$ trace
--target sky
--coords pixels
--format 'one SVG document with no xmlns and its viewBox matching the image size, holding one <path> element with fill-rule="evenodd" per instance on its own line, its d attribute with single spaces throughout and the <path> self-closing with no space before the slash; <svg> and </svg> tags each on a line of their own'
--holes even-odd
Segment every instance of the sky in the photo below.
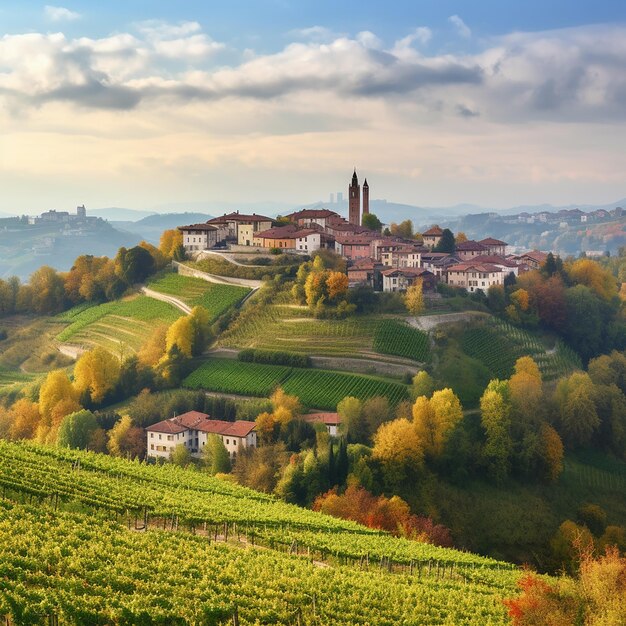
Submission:
<svg viewBox="0 0 626 626">
<path fill-rule="evenodd" d="M 209 2 L 137 0 L 51 4 L 23 0 L 0 2 L 0 213 L 37 213 L 50 208 L 67 209 L 83 203 L 89 208 L 116 206 L 144 209 L 201 205 L 206 202 L 308 204 L 346 190 L 354 167 L 370 184 L 370 197 L 429 207 L 471 203 L 498 209 L 525 204 L 604 204 L 626 197 L 626 2 L 509 0 L 375 2 L 287 0 Z"/>
</svg>

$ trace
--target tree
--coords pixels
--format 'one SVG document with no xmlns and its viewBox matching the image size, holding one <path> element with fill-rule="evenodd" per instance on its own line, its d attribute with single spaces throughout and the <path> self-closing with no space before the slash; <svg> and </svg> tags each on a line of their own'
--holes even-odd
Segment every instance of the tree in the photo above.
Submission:
<svg viewBox="0 0 626 626">
<path fill-rule="evenodd" d="M 413 407 L 413 418 L 415 429 L 422 444 L 426 455 L 435 458 L 441 455 L 448 437 L 463 417 L 463 412 L 461 403 L 450 387 L 442 390 L 434 392 L 430 400 L 424 397 L 418 397 Z"/>
<path fill-rule="evenodd" d="M 120 419 L 109 432 L 109 440 L 107 446 L 110 454 L 114 456 L 132 458 L 142 458 L 145 454 L 145 448 L 146 442 L 143 428 L 135 427 L 129 415 L 123 415 Z"/>
<path fill-rule="evenodd" d="M 349 283 L 347 274 L 341 272 L 329 271 L 326 280 L 326 284 L 328 295 L 328 299 L 333 302 L 336 302 L 347 294 Z"/>
<path fill-rule="evenodd" d="M 148 250 L 139 245 L 128 250 L 123 247 L 119 249 L 115 262 L 117 275 L 130 285 L 142 282 L 155 271 L 156 267 L 155 260 Z"/>
<path fill-rule="evenodd" d="M 451 230 L 447 228 L 442 230 L 442 235 L 439 241 L 433 250 L 435 252 L 441 252 L 451 254 L 455 251 L 455 239 L 453 234 Z"/>
<path fill-rule="evenodd" d="M 366 443 L 368 436 L 368 429 L 362 414 L 362 403 L 358 398 L 347 396 L 337 404 L 337 412 L 341 422 L 341 430 L 345 437 L 351 442 L 357 442 Z"/>
<path fill-rule="evenodd" d="M 559 380 L 555 394 L 555 399 L 558 409 L 560 430 L 567 444 L 572 447 L 588 444 L 594 432 L 599 427 L 600 423 L 594 400 L 595 392 L 593 383 L 588 373 L 574 372 L 569 378 Z"/>
<path fill-rule="evenodd" d="M 468 241 L 468 237 L 467 236 L 464 232 L 460 231 L 456 234 L 455 241 L 457 243 L 464 243 Z"/>
<path fill-rule="evenodd" d="M 362 416 L 370 434 L 375 433 L 379 426 L 391 419 L 391 407 L 387 398 L 380 396 L 375 396 L 364 401 L 362 408 Z"/>
<path fill-rule="evenodd" d="M 506 300 L 504 288 L 500 285 L 492 285 L 488 288 L 487 295 L 487 302 L 489 309 L 498 314 L 502 314 L 504 312 L 506 305 Z"/>
<path fill-rule="evenodd" d="M 557 271 L 557 266 L 555 258 L 551 251 L 547 256 L 546 260 L 542 268 L 543 273 L 548 277 L 553 276 Z"/>
<path fill-rule="evenodd" d="M 189 359 L 192 355 L 195 335 L 195 330 L 193 320 L 188 316 L 182 316 L 169 327 L 166 334 L 166 351 L 169 352 L 175 345 L 182 354 Z"/>
<path fill-rule="evenodd" d="M 580 355 L 586 361 L 600 352 L 602 348 L 602 336 L 603 322 L 599 299 L 590 288 L 582 285 L 577 286 L 566 290 L 565 296 L 567 313 L 562 331 L 565 337 L 570 344 Z"/>
<path fill-rule="evenodd" d="M 120 364 L 117 358 L 100 346 L 92 350 L 84 353 L 77 362 L 74 369 L 74 385 L 80 395 L 87 392 L 94 403 L 100 404 L 112 390 L 114 390 L 118 382 L 120 373 Z"/>
<path fill-rule="evenodd" d="M 367 213 L 362 216 L 362 226 L 374 231 L 380 232 L 382 228 L 382 223 L 376 215 L 372 213 Z"/>
<path fill-rule="evenodd" d="M 618 295 L 618 287 L 616 279 L 608 268 L 605 268 L 595 261 L 584 258 L 577 260 L 566 266 L 566 270 L 573 283 L 579 285 L 584 285 L 590 289 L 599 297 L 604 300 L 609 301 Z"/>
<path fill-rule="evenodd" d="M 399 224 L 392 222 L 390 226 L 390 234 L 394 236 L 400 237 L 406 239 L 412 239 L 414 231 L 412 221 L 407 219 Z"/>
<path fill-rule="evenodd" d="M 190 465 L 192 457 L 190 452 L 187 447 L 183 444 L 179 442 L 173 449 L 170 453 L 170 461 L 175 465 L 182 467 L 186 467 Z"/>
<path fill-rule="evenodd" d="M 539 441 L 540 447 L 539 452 L 542 462 L 545 477 L 550 481 L 556 481 L 563 469 L 563 457 L 564 455 L 562 442 L 556 430 L 550 425 L 543 423 L 540 428 L 540 437 Z"/>
<path fill-rule="evenodd" d="M 23 439 L 30 439 L 34 437 L 41 417 L 38 404 L 25 398 L 19 398 L 11 407 L 9 412 L 10 426 L 8 432 L 8 436 L 12 439 L 16 440 Z"/>
<path fill-rule="evenodd" d="M 424 370 L 420 370 L 413 378 L 411 390 L 411 396 L 415 399 L 421 396 L 424 396 L 430 398 L 435 389 L 435 382 L 430 374 Z"/>
<path fill-rule="evenodd" d="M 510 458 L 512 451 L 512 442 L 510 434 L 510 418 L 511 408 L 508 396 L 508 383 L 497 380 L 492 380 L 480 399 L 481 423 L 486 435 L 486 440 L 483 450 L 483 454 L 487 463 L 488 472 L 498 482 L 503 482 L 509 473 L 510 465 Z"/>
<path fill-rule="evenodd" d="M 94 433 L 98 428 L 98 424 L 96 418 L 92 412 L 88 410 L 83 410 L 69 414 L 64 417 L 59 428 L 57 439 L 57 444 L 61 447 L 65 447 L 75 449 L 86 449 L 91 441 Z"/>
<path fill-rule="evenodd" d="M 425 307 L 423 292 L 423 283 L 422 279 L 417 279 L 414 284 L 408 287 L 404 299 L 407 310 L 411 315 L 416 316 L 420 315 L 424 311 Z"/>
<path fill-rule="evenodd" d="M 201 306 L 195 306 L 188 317 L 191 322 L 193 331 L 191 351 L 193 356 L 199 356 L 204 350 L 208 342 L 210 334 L 209 324 L 210 322 L 210 318 L 209 313 L 205 307 Z"/>
<path fill-rule="evenodd" d="M 175 229 L 170 229 L 163 232 L 160 238 L 159 249 L 164 256 L 171 259 L 174 255 L 175 252 L 178 247 L 183 244 L 183 238 L 182 231 Z"/>
<path fill-rule="evenodd" d="M 398 484 L 404 480 L 407 471 L 420 469 L 423 465 L 424 455 L 423 443 L 420 439 L 413 424 L 408 419 L 398 419 L 382 424 L 374 436 L 373 456 L 381 462 L 385 469 L 385 475 L 391 484 Z"/>
<path fill-rule="evenodd" d="M 29 281 L 32 294 L 32 306 L 36 313 L 53 313 L 62 311 L 64 309 L 65 295 L 65 288 L 63 278 L 52 268 L 48 266 L 42 266 L 31 275 Z"/>
<path fill-rule="evenodd" d="M 150 336 L 141 347 L 137 354 L 140 363 L 150 367 L 155 367 L 163 357 L 166 350 L 166 338 L 168 326 L 163 324 L 157 326 L 152 332 Z"/>
<path fill-rule="evenodd" d="M 50 423 L 56 418 L 60 418 L 81 408 L 78 402 L 78 395 L 65 372 L 61 370 L 56 370 L 49 373 L 46 378 L 40 389 L 39 396 L 39 409 L 42 417 Z M 59 408 L 62 412 L 65 410 L 64 414 L 59 416 Z"/>
</svg>

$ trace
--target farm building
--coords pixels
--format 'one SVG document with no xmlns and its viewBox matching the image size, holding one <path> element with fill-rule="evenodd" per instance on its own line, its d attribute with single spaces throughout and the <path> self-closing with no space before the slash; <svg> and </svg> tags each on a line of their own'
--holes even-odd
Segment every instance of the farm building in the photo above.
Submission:
<svg viewBox="0 0 626 626">
<path fill-rule="evenodd" d="M 504 271 L 496 265 L 487 263 L 466 262 L 449 267 L 447 271 L 447 281 L 449 285 L 463 288 L 470 292 L 475 292 L 479 290 L 486 292 L 492 285 L 503 285 L 505 276 L 510 272 Z"/>
<path fill-rule="evenodd" d="M 319 423 L 325 425 L 328 433 L 332 436 L 337 436 L 339 431 L 338 431 L 341 421 L 341 419 L 336 412 L 322 412 L 318 413 L 311 413 L 304 416 L 304 420 L 310 423 L 316 424 Z"/>
<path fill-rule="evenodd" d="M 185 446 L 194 457 L 200 457 L 210 434 L 215 434 L 220 437 L 228 452 L 231 459 L 235 459 L 239 448 L 256 447 L 257 443 L 257 438 L 255 430 L 255 422 L 241 420 L 233 422 L 228 422 L 220 420 L 212 420 L 209 415 L 196 411 L 192 411 L 157 423 L 146 428 L 147 446 L 147 457 L 168 459 L 176 446 L 181 445 Z"/>
<path fill-rule="evenodd" d="M 388 292 L 406 291 L 406 289 L 414 284 L 419 280 L 422 280 L 423 287 L 424 291 L 433 291 L 436 287 L 437 279 L 433 273 L 423 268 L 395 268 L 386 270 L 382 272 L 383 280 L 383 291 Z"/>
</svg>

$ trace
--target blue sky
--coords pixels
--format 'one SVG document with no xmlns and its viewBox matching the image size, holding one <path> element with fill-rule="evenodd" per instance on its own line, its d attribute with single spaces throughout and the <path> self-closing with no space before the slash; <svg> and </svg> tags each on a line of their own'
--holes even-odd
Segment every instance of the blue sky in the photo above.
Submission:
<svg viewBox="0 0 626 626">
<path fill-rule="evenodd" d="M 168 203 L 251 202 L 309 203 L 343 188 L 355 163 L 368 178 L 374 197 L 427 206 L 469 202 L 498 208 L 526 203 L 604 203 L 626 196 L 624 142 L 626 135 L 626 2 L 495 2 L 295 2 L 284 0 L 261 2 L 165 2 L 131 1 L 45 3 L 28 1 L 0 3 L 0 211 L 35 211 L 85 202 L 89 206 L 119 205 L 146 208 Z"/>
</svg>

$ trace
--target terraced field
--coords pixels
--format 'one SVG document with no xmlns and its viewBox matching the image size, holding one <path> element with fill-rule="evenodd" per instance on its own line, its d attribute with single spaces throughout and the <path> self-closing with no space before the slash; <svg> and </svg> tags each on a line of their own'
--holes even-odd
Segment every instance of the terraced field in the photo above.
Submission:
<svg viewBox="0 0 626 626">
<path fill-rule="evenodd" d="M 80 305 L 62 314 L 57 318 L 71 323 L 57 337 L 58 341 L 79 345 L 88 349 L 100 346 L 117 355 L 124 356 L 136 352 L 159 323 L 170 324 L 181 316 L 181 312 L 170 304 L 142 296 L 138 296 L 129 299 L 88 307 Z"/>
<path fill-rule="evenodd" d="M 212 320 L 214 320 L 231 307 L 238 303 L 249 293 L 250 289 L 243 287 L 211 283 L 198 278 L 183 276 L 174 272 L 168 272 L 148 282 L 148 287 L 157 292 L 176 297 L 191 307 L 201 305 L 207 309 Z"/>
<path fill-rule="evenodd" d="M 375 377 L 322 370 L 297 368 L 282 366 L 240 362 L 227 359 L 214 358 L 207 361 L 188 376 L 183 385 L 188 388 L 262 397 L 268 397 L 279 384 L 287 393 L 298 396 L 304 405 L 313 408 L 335 410 L 337 403 L 347 396 L 353 396 L 364 399 L 376 396 L 386 396 L 393 405 L 408 398 L 407 386 L 402 384 Z"/>
<path fill-rule="evenodd" d="M 411 327 L 404 323 L 394 320 L 383 320 L 378 327 L 374 339 L 374 349 L 380 353 L 400 356 L 423 362 L 429 359 L 430 353 L 430 345 L 428 335 L 424 332 Z"/>
<path fill-rule="evenodd" d="M 545 345 L 530 333 L 501 320 L 490 318 L 473 327 L 465 330 L 463 334 L 462 343 L 463 350 L 468 354 L 484 363 L 494 377 L 507 378 L 512 374 L 515 361 L 522 356 L 529 355 L 533 357 L 539 366 L 545 380 L 551 380 L 567 374 L 576 369 L 582 368 L 579 357 L 562 342 L 558 341 L 552 350 L 547 350 Z"/>
</svg>

